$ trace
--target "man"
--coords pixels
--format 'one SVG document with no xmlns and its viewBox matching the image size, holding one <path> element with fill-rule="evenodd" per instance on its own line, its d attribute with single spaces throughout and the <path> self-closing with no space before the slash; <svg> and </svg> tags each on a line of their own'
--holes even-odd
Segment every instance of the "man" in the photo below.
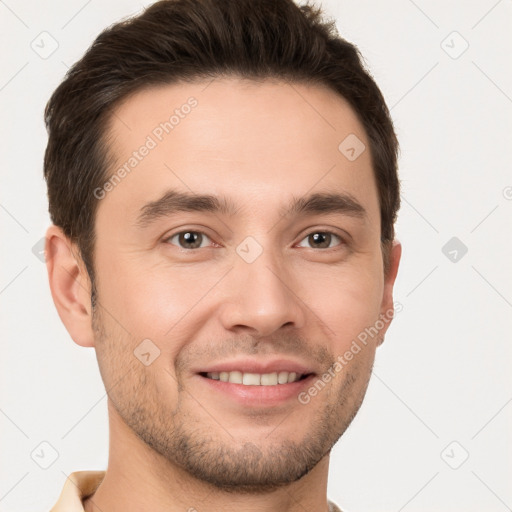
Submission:
<svg viewBox="0 0 512 512">
<path fill-rule="evenodd" d="M 110 447 L 107 471 L 84 471 L 71 474 L 53 511 L 216 511 L 245 510 L 326 512 L 339 510 L 326 496 L 329 453 L 359 409 L 367 387 L 377 346 L 382 342 L 393 315 L 393 288 L 402 249 L 393 234 L 399 199 L 396 138 L 386 105 L 376 84 L 362 66 L 356 49 L 337 35 L 333 25 L 323 21 L 319 11 L 284 0 L 170 0 L 155 3 L 138 17 L 120 23 L 103 32 L 56 90 L 45 111 L 49 137 L 45 161 L 52 224 L 47 233 L 46 257 L 52 295 L 61 319 L 76 344 L 94 348 L 108 397 Z"/>
</svg>

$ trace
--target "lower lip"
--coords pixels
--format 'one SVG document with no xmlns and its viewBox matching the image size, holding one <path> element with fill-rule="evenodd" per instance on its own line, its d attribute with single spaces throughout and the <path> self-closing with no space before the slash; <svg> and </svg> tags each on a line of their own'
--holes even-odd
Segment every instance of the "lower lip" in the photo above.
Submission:
<svg viewBox="0 0 512 512">
<path fill-rule="evenodd" d="M 311 385 L 314 375 L 312 374 L 303 379 L 290 383 L 264 386 L 260 385 L 247 385 L 230 383 L 212 379 L 198 375 L 198 378 L 213 390 L 228 396 L 242 405 L 249 406 L 274 406 L 282 404 L 292 399 L 298 400 L 299 393 Z"/>
</svg>

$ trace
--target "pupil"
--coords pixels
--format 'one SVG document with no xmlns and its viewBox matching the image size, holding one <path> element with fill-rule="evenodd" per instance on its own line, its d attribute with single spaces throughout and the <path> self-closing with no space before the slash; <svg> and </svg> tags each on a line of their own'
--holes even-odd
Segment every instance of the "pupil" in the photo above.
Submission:
<svg viewBox="0 0 512 512">
<path fill-rule="evenodd" d="M 312 245 L 316 245 L 318 247 L 325 248 L 329 247 L 331 239 L 331 235 L 327 233 L 315 233 L 311 235 L 310 236 L 310 244 L 312 241 Z"/>
<path fill-rule="evenodd" d="M 186 232 L 181 235 L 182 242 L 190 248 L 191 244 L 193 247 L 191 248 L 196 248 L 200 246 L 201 244 L 201 234 L 197 233 L 190 232 Z"/>
</svg>

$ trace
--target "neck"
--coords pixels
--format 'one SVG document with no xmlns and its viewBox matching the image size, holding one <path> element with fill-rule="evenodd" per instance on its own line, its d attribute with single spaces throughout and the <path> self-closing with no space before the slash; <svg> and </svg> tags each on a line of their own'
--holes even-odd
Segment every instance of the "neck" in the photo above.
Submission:
<svg viewBox="0 0 512 512">
<path fill-rule="evenodd" d="M 84 500 L 84 512 L 119 512 L 127 510 L 150 510 L 154 512 L 198 512 L 212 512 L 220 510 L 227 512 L 243 510 L 250 511 L 281 512 L 324 512 L 328 511 L 327 496 L 327 481 L 329 456 L 327 455 L 307 474 L 298 481 L 272 491 L 251 494 L 247 493 L 226 492 L 196 478 L 161 456 L 139 439 L 121 419 L 109 404 L 110 442 L 108 467 L 104 479 L 94 494 Z"/>
</svg>

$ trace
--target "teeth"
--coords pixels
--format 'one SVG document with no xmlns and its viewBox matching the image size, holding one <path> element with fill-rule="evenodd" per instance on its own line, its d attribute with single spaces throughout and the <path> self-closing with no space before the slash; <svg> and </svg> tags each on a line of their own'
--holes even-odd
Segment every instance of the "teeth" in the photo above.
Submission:
<svg viewBox="0 0 512 512">
<path fill-rule="evenodd" d="M 278 377 L 278 384 L 284 384 L 288 382 L 288 372 L 279 372 Z"/>
<path fill-rule="evenodd" d="M 269 386 L 294 382 L 300 379 L 302 375 L 295 372 L 288 372 L 284 371 L 265 374 L 251 373 L 245 373 L 238 371 L 232 371 L 230 372 L 209 372 L 205 375 L 211 379 L 226 382 L 251 386 L 252 385 L 258 385 Z"/>
<path fill-rule="evenodd" d="M 261 378 L 260 374 L 250 373 L 245 373 L 243 374 L 242 383 L 245 385 L 260 385 L 261 383 Z"/>
<path fill-rule="evenodd" d="M 230 383 L 241 384 L 243 383 L 243 376 L 242 372 L 238 371 L 231 371 L 233 372 L 229 372 L 229 381 Z"/>
<path fill-rule="evenodd" d="M 261 385 L 277 385 L 278 381 L 278 377 L 277 373 L 272 373 L 268 374 L 265 374 L 261 375 Z"/>
</svg>

